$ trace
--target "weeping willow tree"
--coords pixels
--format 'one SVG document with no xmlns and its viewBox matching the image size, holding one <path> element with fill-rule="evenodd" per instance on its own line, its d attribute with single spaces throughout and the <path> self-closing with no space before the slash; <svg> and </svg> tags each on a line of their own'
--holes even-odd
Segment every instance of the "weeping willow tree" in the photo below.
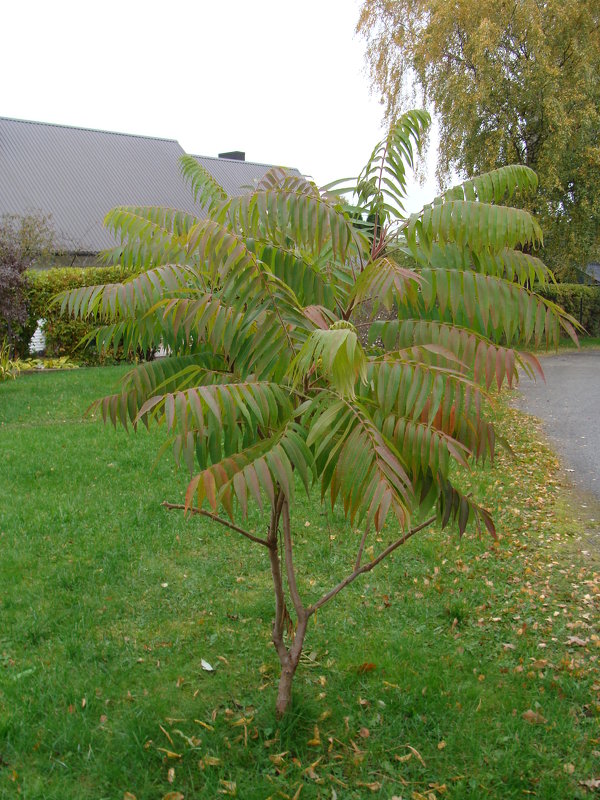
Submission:
<svg viewBox="0 0 600 800">
<path fill-rule="evenodd" d="M 536 359 L 514 347 L 557 343 L 562 328 L 575 338 L 572 321 L 559 307 L 531 292 L 530 285 L 552 281 L 552 274 L 531 252 L 542 241 L 539 225 L 527 212 L 507 205 L 516 194 L 534 192 L 537 176 L 525 166 L 506 167 L 468 181 L 435 199 L 418 214 L 404 214 L 406 171 L 429 123 L 428 114 L 417 110 L 402 116 L 375 149 L 357 180 L 320 189 L 303 178 L 276 167 L 248 194 L 231 198 L 192 157 L 184 156 L 180 166 L 204 215 L 197 217 L 167 208 L 131 207 L 114 209 L 105 220 L 119 242 L 108 258 L 139 267 L 139 274 L 123 283 L 78 289 L 62 296 L 62 310 L 97 322 L 96 344 L 146 350 L 164 344 L 169 357 L 135 366 L 124 378 L 119 392 L 98 401 L 104 419 L 123 426 L 156 423 L 166 426 L 176 460 L 191 471 L 184 505 L 166 504 L 210 517 L 266 550 L 271 569 L 275 608 L 272 637 L 281 665 L 277 713 L 286 712 L 309 621 L 316 611 L 436 519 L 442 527 L 453 521 L 461 535 L 470 523 L 496 534 L 489 512 L 453 485 L 453 465 L 466 469 L 494 456 L 495 433 L 485 414 L 487 390 L 515 382 L 519 370 L 542 372 Z M 346 573 L 323 596 L 301 597 L 294 558 L 294 502 L 299 490 L 341 508 L 348 524 L 363 531 L 355 556 Z M 265 538 L 242 527 L 251 503 L 269 515 Z M 367 546 L 371 536 L 376 547 L 385 524 L 386 543 L 376 553 Z"/>
</svg>

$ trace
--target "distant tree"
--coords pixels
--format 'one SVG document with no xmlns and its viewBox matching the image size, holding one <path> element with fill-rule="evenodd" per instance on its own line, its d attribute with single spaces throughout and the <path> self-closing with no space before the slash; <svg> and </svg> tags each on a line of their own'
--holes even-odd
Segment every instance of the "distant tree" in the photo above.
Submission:
<svg viewBox="0 0 600 800">
<path fill-rule="evenodd" d="M 26 215 L 6 214 L 0 216 L 0 335 L 5 335 L 13 348 L 19 341 L 20 328 L 28 323 L 28 312 L 23 292 L 25 271 L 33 265 L 50 257 L 56 249 L 56 238 L 51 217 L 41 212 L 32 212 Z"/>
<path fill-rule="evenodd" d="M 484 460 L 494 452 L 494 429 L 483 412 L 488 388 L 513 382 L 517 369 L 540 369 L 534 357 L 513 349 L 513 345 L 557 341 L 561 327 L 574 334 L 567 314 L 525 288 L 534 277 L 545 285 L 552 277 L 541 261 L 521 249 L 539 241 L 540 228 L 528 212 L 500 204 L 536 188 L 536 176 L 526 167 L 506 167 L 460 185 L 408 219 L 402 215 L 406 170 L 430 120 L 424 111 L 404 114 L 374 150 L 363 172 L 351 185 L 355 204 L 348 209 L 343 186 L 325 193 L 303 178 L 272 169 L 251 193 L 231 198 L 192 157 L 182 157 L 183 170 L 207 213 L 204 219 L 166 208 L 116 208 L 106 221 L 121 241 L 113 257 L 137 265 L 141 273 L 127 282 L 73 290 L 62 297 L 63 310 L 100 323 L 97 344 L 147 349 L 162 342 L 170 349 L 170 357 L 136 367 L 124 378 L 120 391 L 98 402 L 103 416 L 117 425 L 164 423 L 176 456 L 192 473 L 184 507 L 231 529 L 265 549 L 271 569 L 275 609 L 272 638 L 282 667 L 276 709 L 284 714 L 311 617 L 352 582 L 369 571 L 438 517 L 442 526 L 454 519 L 461 534 L 470 521 L 494 531 L 492 519 L 474 498 L 463 495 L 454 484 L 453 469 Z M 361 533 L 353 561 L 327 591 L 309 596 L 310 562 L 300 580 L 294 550 L 294 507 L 297 490 L 313 485 L 317 503 L 327 497 Z M 265 508 L 265 535 L 241 527 L 251 504 Z M 390 519 L 379 551 L 375 535 Z M 380 307 L 387 309 L 386 319 L 377 319 Z"/>
<path fill-rule="evenodd" d="M 559 276 L 600 256 L 600 5 L 597 0 L 442 0 L 364 0 L 357 29 L 366 39 L 372 86 L 382 95 L 388 119 L 394 119 L 401 108 L 412 101 L 416 85 L 441 121 L 438 175 L 445 181 L 454 172 L 469 177 L 512 162 L 534 168 L 540 180 L 539 192 L 527 206 L 539 219 L 544 235 L 543 259 Z"/>
</svg>

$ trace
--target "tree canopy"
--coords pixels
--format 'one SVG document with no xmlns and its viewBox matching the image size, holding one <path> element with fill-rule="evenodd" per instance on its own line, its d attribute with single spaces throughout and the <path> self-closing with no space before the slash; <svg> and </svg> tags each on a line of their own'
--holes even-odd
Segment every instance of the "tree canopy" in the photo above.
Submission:
<svg viewBox="0 0 600 800">
<path fill-rule="evenodd" d="M 536 170 L 540 181 L 539 193 L 527 206 L 538 216 L 544 233 L 543 259 L 561 276 L 572 267 L 580 268 L 600 255 L 600 194 L 597 187 L 600 164 L 600 7 L 597 0 L 493 0 L 483 4 L 468 0 L 364 0 L 357 29 L 367 39 L 367 59 L 373 88 L 382 95 L 388 119 L 393 119 L 419 89 L 440 120 L 439 173 L 442 182 L 455 172 L 469 177 L 514 162 Z"/>
<path fill-rule="evenodd" d="M 542 241 L 540 227 L 527 211 L 509 206 L 512 198 L 536 191 L 537 178 L 526 166 L 505 167 L 459 185 L 416 214 L 403 215 L 406 173 L 430 121 L 427 113 L 415 110 L 402 115 L 375 149 L 357 180 L 323 190 L 301 177 L 277 168 L 270 170 L 252 193 L 230 198 L 193 157 L 183 156 L 181 167 L 204 211 L 199 217 L 166 208 L 114 208 L 105 221 L 121 241 L 109 257 L 138 267 L 140 274 L 122 283 L 76 289 L 62 295 L 63 310 L 98 322 L 97 344 L 145 350 L 163 343 L 170 357 L 136 366 L 124 379 L 119 391 L 98 401 L 104 418 L 125 427 L 156 422 L 165 426 L 176 460 L 191 471 L 185 503 L 176 504 L 232 529 L 268 551 L 275 597 L 273 639 L 282 667 L 277 709 L 285 710 L 311 615 L 362 574 L 369 571 L 437 517 L 442 527 L 454 520 L 461 534 L 470 522 L 494 532 L 493 520 L 477 499 L 460 492 L 455 472 L 493 457 L 496 436 L 484 409 L 489 389 L 513 383 L 519 369 L 540 370 L 536 359 L 514 346 L 557 342 L 561 328 L 574 335 L 571 319 L 554 304 L 537 296 L 527 287 L 534 279 L 547 284 L 553 276 L 539 259 L 524 251 Z M 302 490 L 338 509 L 361 535 L 354 564 L 321 596 L 301 597 L 293 553 L 293 511 L 296 494 Z M 240 526 L 252 504 L 265 511 L 267 536 L 258 536 Z M 385 529 L 386 543 L 375 553 L 366 541 Z"/>
</svg>

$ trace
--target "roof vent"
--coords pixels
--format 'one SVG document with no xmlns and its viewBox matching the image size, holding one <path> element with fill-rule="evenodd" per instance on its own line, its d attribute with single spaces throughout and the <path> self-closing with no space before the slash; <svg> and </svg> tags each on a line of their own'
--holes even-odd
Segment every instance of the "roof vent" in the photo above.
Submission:
<svg viewBox="0 0 600 800">
<path fill-rule="evenodd" d="M 219 158 L 236 160 L 241 161 L 245 161 L 245 152 L 241 151 L 231 151 L 229 152 L 223 152 L 218 154 Z"/>
</svg>

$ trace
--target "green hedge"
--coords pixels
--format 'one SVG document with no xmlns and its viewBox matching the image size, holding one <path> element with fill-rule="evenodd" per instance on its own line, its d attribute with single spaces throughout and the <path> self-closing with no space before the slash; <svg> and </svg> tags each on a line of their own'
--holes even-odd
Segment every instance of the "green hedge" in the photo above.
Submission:
<svg viewBox="0 0 600 800">
<path fill-rule="evenodd" d="M 25 337 L 31 330 L 38 319 L 45 319 L 44 331 L 46 340 L 46 354 L 53 357 L 67 356 L 81 363 L 88 364 L 102 364 L 125 360 L 127 357 L 122 350 L 99 353 L 93 343 L 81 347 L 81 340 L 95 327 L 94 323 L 61 315 L 59 306 L 51 302 L 60 291 L 91 285 L 107 283 L 120 282 L 133 273 L 119 266 L 106 267 L 72 268 L 55 268 L 43 271 L 27 271 L 26 276 L 26 287 L 25 291 L 30 320 L 24 331 Z"/>
<path fill-rule="evenodd" d="M 577 284 L 569 284 L 563 283 L 542 287 L 536 286 L 534 290 L 543 297 L 556 303 L 563 308 L 584 326 L 587 336 L 600 337 L 600 286 L 596 287 Z"/>
</svg>

